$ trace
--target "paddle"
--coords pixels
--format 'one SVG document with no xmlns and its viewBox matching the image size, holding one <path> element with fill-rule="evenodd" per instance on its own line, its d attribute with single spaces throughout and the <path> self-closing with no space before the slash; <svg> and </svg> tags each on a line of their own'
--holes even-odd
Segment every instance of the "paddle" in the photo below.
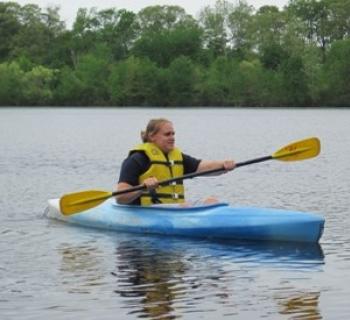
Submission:
<svg viewBox="0 0 350 320">
<path fill-rule="evenodd" d="M 123 190 L 112 192 L 96 190 L 92 190 L 84 191 L 63 195 L 60 201 L 60 210 L 65 215 L 71 215 L 95 207 L 111 197 L 127 193 L 147 189 L 143 184 Z M 309 159 L 317 156 L 320 151 L 320 142 L 317 137 L 310 138 L 298 141 L 288 144 L 271 155 L 242 162 L 236 164 L 236 168 L 252 164 L 271 160 L 288 161 L 299 161 Z M 195 172 L 178 177 L 162 181 L 159 182 L 159 185 L 167 185 L 174 182 L 182 181 L 186 179 L 190 179 L 195 177 L 208 175 L 214 173 L 225 171 L 223 168 L 219 168 L 201 172 Z"/>
</svg>

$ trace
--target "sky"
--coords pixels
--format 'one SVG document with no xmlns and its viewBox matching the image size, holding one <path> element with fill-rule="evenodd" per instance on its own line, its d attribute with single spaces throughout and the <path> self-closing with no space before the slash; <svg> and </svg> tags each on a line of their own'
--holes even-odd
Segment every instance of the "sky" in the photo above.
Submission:
<svg viewBox="0 0 350 320">
<path fill-rule="evenodd" d="M 95 7 L 99 10 L 108 8 L 125 9 L 132 11 L 136 13 L 147 6 L 160 5 L 177 5 L 185 9 L 186 12 L 196 18 L 200 10 L 208 5 L 213 6 L 217 0 L 113 0 L 55 0 L 20 0 L 14 1 L 23 6 L 28 3 L 37 4 L 40 8 L 44 9 L 50 6 L 60 6 L 60 18 L 65 21 L 68 28 L 70 28 L 76 16 L 77 10 L 80 8 L 90 8 Z M 289 0 L 247 0 L 248 4 L 257 9 L 264 5 L 274 5 L 281 8 L 288 4 Z M 228 1 L 235 4 L 235 0 Z"/>
</svg>

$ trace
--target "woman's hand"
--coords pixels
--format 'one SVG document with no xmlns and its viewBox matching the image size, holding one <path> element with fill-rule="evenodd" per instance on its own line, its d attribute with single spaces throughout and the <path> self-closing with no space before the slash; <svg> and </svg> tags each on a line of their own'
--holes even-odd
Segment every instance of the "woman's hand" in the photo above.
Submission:
<svg viewBox="0 0 350 320">
<path fill-rule="evenodd" d="M 144 191 L 143 190 L 139 190 L 139 191 L 130 192 L 123 194 L 121 194 L 116 197 L 117 201 L 117 203 L 122 204 L 128 204 L 130 203 L 141 196 Z M 148 177 L 150 178 L 145 179 L 143 183 L 147 190 L 152 190 L 156 189 L 159 185 L 159 182 L 157 178 L 153 177 Z M 117 191 L 121 191 L 134 187 L 134 186 L 122 182 L 117 185 Z"/>
<path fill-rule="evenodd" d="M 149 190 L 153 190 L 155 189 L 159 186 L 159 182 L 157 178 L 155 177 L 150 177 L 146 179 L 143 182 L 143 183 L 146 187 Z"/>
<path fill-rule="evenodd" d="M 225 171 L 229 171 L 233 170 L 236 166 L 235 162 L 232 160 L 224 160 L 223 163 L 223 169 L 224 167 Z"/>
</svg>

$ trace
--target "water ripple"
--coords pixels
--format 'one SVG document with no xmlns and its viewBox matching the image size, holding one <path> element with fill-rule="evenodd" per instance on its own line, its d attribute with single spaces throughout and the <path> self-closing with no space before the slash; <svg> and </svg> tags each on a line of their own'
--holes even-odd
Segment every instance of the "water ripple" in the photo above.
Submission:
<svg viewBox="0 0 350 320">
<path fill-rule="evenodd" d="M 192 242 L 188 240 L 177 239 L 167 240 L 155 237 L 152 242 L 149 236 L 145 242 L 141 241 L 131 242 L 127 241 L 119 243 L 116 249 L 117 262 L 116 269 L 110 273 L 115 278 L 117 287 L 114 292 L 121 297 L 128 299 L 127 308 L 133 308 L 132 313 L 142 317 L 147 310 L 149 318 L 157 315 L 168 316 L 175 304 L 184 314 L 202 312 L 203 304 L 210 300 L 213 305 L 221 304 L 228 314 L 235 314 L 234 310 L 228 311 L 233 308 L 237 305 L 232 303 L 232 296 L 236 296 L 235 288 L 243 288 L 250 284 L 263 270 L 282 272 L 299 270 L 299 276 L 292 279 L 302 281 L 310 277 L 306 273 L 321 271 L 324 264 L 322 248 L 317 245 L 294 245 L 286 244 L 282 245 L 240 242 L 226 243 L 217 243 L 201 241 Z M 243 303 L 249 305 L 249 299 Z M 287 277 L 289 282 L 292 278 Z M 265 300 L 266 296 L 260 299 Z"/>
</svg>

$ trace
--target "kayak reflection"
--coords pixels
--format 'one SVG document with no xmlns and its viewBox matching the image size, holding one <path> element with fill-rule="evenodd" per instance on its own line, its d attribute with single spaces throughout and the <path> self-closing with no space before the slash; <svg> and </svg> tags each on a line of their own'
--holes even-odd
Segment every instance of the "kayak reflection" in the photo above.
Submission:
<svg viewBox="0 0 350 320">
<path fill-rule="evenodd" d="M 110 273 L 117 278 L 117 289 L 114 291 L 124 298 L 134 298 L 132 304 L 130 313 L 137 313 L 139 317 L 155 319 L 172 319 L 172 313 L 175 311 L 173 307 L 173 302 L 179 299 L 181 294 L 177 287 L 177 281 L 172 281 L 186 275 L 186 265 L 181 257 L 176 255 L 170 255 L 165 252 L 154 252 L 153 249 L 147 250 L 137 242 L 127 241 L 119 244 L 117 248 L 117 252 L 118 260 L 116 270 Z M 135 304 L 134 301 L 141 302 Z"/>
<path fill-rule="evenodd" d="M 260 271 L 264 268 L 275 270 L 310 272 L 321 271 L 324 263 L 324 257 L 321 246 L 317 244 L 283 243 L 269 242 L 250 242 L 236 241 L 224 242 L 175 238 L 168 238 L 153 236 L 139 236 L 120 235 L 116 248 L 116 268 L 111 274 L 116 278 L 116 287 L 115 292 L 126 301 L 130 314 L 137 314 L 138 317 L 151 318 L 173 319 L 175 314 L 182 312 L 195 312 L 201 301 L 213 295 L 219 301 L 220 305 L 232 305 L 232 295 L 236 294 L 236 286 L 241 287 L 241 281 L 256 281 L 254 271 L 249 276 L 249 270 L 256 270 Z M 183 304 L 180 312 L 179 305 Z"/>
</svg>

